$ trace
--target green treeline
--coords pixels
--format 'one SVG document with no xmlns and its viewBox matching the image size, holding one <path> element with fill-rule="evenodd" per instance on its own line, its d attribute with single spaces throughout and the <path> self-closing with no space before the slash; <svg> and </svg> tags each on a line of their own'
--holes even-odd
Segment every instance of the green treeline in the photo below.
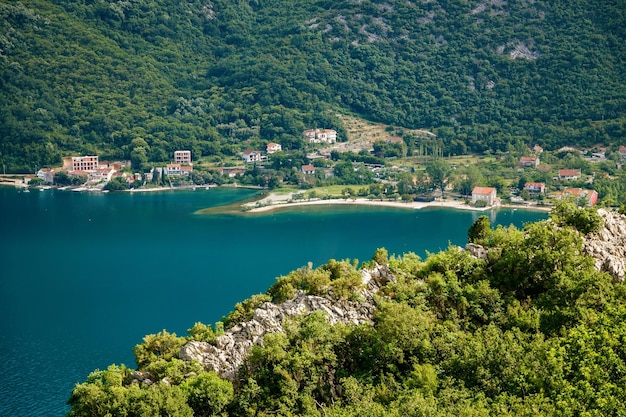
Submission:
<svg viewBox="0 0 626 417">
<path fill-rule="evenodd" d="M 222 324 L 214 327 L 197 323 L 185 338 L 164 332 L 148 336 L 135 349 L 139 372 L 154 384 L 131 383 L 129 368 L 111 365 L 106 371 L 96 371 L 72 391 L 70 416 L 157 416 L 358 416 L 539 416 L 622 415 L 626 394 L 626 289 L 606 274 L 595 271 L 592 259 L 582 254 L 583 235 L 600 229 L 604 222 L 594 210 L 560 203 L 547 221 L 527 224 L 522 231 L 511 226 L 493 229 L 483 215 L 468 232 L 468 241 L 483 245 L 487 252 L 483 260 L 455 246 L 422 260 L 413 253 L 390 257 L 382 248 L 363 266 L 386 265 L 397 279 L 384 285 L 377 299 L 373 323 L 358 326 L 345 324 L 329 325 L 322 311 L 284 322 L 285 332 L 266 335 L 263 346 L 255 346 L 232 384 L 194 364 L 177 359 L 178 348 L 191 339 L 213 343 L 223 329 Z M 299 289 L 314 294 L 358 300 L 357 262 L 332 261 L 318 268 L 304 267 L 278 279 L 268 292 L 240 303 L 223 322 L 229 327 L 249 319 L 255 308 L 267 301 L 281 302 Z"/>
<path fill-rule="evenodd" d="M 302 149 L 301 131 L 314 127 L 334 128 L 346 139 L 337 111 L 400 127 L 433 129 L 444 142 L 446 154 L 503 150 L 515 139 L 548 147 L 619 143 L 626 134 L 626 51 L 626 7 L 623 1 L 566 1 L 448 2 L 362 1 L 354 2 L 265 0 L 235 1 L 98 0 L 79 2 L 59 0 L 8 0 L 0 3 L 0 161 L 8 171 L 26 171 L 56 163 L 67 153 L 96 154 L 108 159 L 131 157 L 131 141 L 140 137 L 148 143 L 147 160 L 157 162 L 168 161 L 174 149 L 191 149 L 195 159 L 206 156 L 217 161 L 263 141 L 277 141 L 287 150 Z"/>
</svg>

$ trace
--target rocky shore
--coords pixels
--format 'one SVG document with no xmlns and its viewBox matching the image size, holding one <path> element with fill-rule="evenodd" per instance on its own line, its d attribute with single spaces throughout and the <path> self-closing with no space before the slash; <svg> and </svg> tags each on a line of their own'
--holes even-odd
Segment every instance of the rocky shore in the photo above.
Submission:
<svg viewBox="0 0 626 417">
<path fill-rule="evenodd" d="M 285 318 L 309 314 L 314 311 L 321 310 L 325 311 L 331 323 L 349 323 L 360 324 L 372 322 L 376 307 L 374 297 L 381 287 L 395 278 L 387 266 L 377 264 L 372 270 L 362 269 L 361 274 L 364 287 L 361 291 L 361 301 L 357 302 L 337 300 L 331 297 L 321 297 L 299 293 L 296 297 L 281 304 L 265 303 L 255 311 L 252 320 L 240 324 L 228 330 L 218 338 L 215 344 L 193 341 L 186 344 L 180 349 L 179 358 L 186 361 L 198 360 L 208 370 L 212 370 L 222 377 L 232 381 L 236 379 L 237 371 L 254 345 L 261 345 L 266 334 L 283 331 L 282 324 Z M 604 220 L 604 227 L 599 231 L 585 237 L 584 251 L 595 259 L 595 265 L 598 270 L 610 273 L 617 282 L 623 282 L 625 278 L 626 244 L 626 216 L 600 208 L 599 213 Z M 487 249 L 479 245 L 470 244 L 466 247 L 475 257 L 486 258 Z"/>
</svg>

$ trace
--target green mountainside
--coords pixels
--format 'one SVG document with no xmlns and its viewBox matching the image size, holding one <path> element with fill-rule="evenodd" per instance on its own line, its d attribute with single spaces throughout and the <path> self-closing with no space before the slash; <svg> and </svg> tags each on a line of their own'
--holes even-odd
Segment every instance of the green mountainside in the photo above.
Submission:
<svg viewBox="0 0 626 417">
<path fill-rule="evenodd" d="M 116 365 L 91 373 L 85 382 L 76 385 L 69 399 L 70 416 L 314 416 L 318 417 L 381 416 L 623 416 L 626 399 L 626 288 L 607 273 L 596 270 L 593 258 L 585 254 L 584 235 L 605 242 L 609 234 L 626 240 L 624 215 L 604 213 L 559 203 L 548 220 L 526 225 L 522 231 L 512 226 L 492 229 L 486 216 L 480 217 L 468 231 L 468 241 L 485 252 L 477 257 L 455 246 L 422 260 L 412 253 L 390 257 L 383 248 L 357 269 L 358 262 L 332 260 L 316 269 L 304 267 L 283 276 L 267 291 L 236 305 L 234 311 L 214 327 L 197 322 L 183 338 L 165 331 L 148 336 L 134 349 L 138 370 Z M 268 300 L 277 308 L 303 293 L 333 302 L 330 308 L 317 309 L 310 314 L 284 316 L 283 331 L 269 332 L 254 345 L 233 376 L 222 378 L 206 363 L 232 365 L 232 358 L 223 353 L 252 341 L 245 338 L 267 323 Z M 373 295 L 374 307 L 369 309 L 361 279 L 361 269 L 385 271 L 386 278 Z M 351 302 L 356 311 L 371 311 L 371 320 L 358 325 L 351 319 L 331 325 L 328 319 Z M 202 352 L 213 352 L 218 362 L 190 359 L 182 354 L 189 345 L 206 347 Z M 228 338 L 235 330 L 239 336 Z"/>
<path fill-rule="evenodd" d="M 335 128 L 345 140 L 338 112 L 400 127 L 433 129 L 444 142 L 448 154 L 504 149 L 514 139 L 550 147 L 565 145 L 619 144 L 626 135 L 626 5 L 625 1 L 443 1 L 293 1 L 191 0 L 186 2 L 136 0 L 128 1 L 88 0 L 84 1 L 4 0 L 0 4 L 0 160 L 8 171 L 25 171 L 56 163 L 67 153 L 98 154 L 105 158 L 129 158 L 131 140 L 142 137 L 150 146 L 149 160 L 159 162 L 169 160 L 174 149 L 193 149 L 194 157 L 235 155 L 254 141 L 279 141 L 286 150 L 302 148 L 301 130 L 314 127 Z"/>
</svg>

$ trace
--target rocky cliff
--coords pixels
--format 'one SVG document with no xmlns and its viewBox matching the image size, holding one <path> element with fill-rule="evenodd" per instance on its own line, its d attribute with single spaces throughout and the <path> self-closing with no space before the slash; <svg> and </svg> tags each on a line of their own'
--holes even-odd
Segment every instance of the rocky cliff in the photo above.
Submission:
<svg viewBox="0 0 626 417">
<path fill-rule="evenodd" d="M 329 320 L 332 324 L 341 322 L 346 323 L 362 324 L 372 321 L 375 308 L 374 296 L 382 286 L 394 278 L 387 266 L 376 265 L 374 269 L 361 271 L 362 280 L 364 288 L 361 292 L 361 301 L 357 302 L 333 299 L 333 297 L 321 297 L 299 293 L 296 297 L 281 304 L 265 303 L 255 311 L 253 319 L 233 327 L 217 338 L 215 345 L 204 342 L 193 341 L 186 344 L 181 348 L 179 355 L 180 359 L 187 361 L 197 360 L 204 365 L 207 370 L 212 370 L 222 377 L 231 380 L 235 380 L 238 369 L 242 364 L 253 346 L 262 344 L 265 334 L 283 331 L 282 324 L 285 318 L 308 314 L 314 311 L 321 310 L 326 312 Z"/>
<path fill-rule="evenodd" d="M 601 209 L 597 211 L 604 220 L 604 227 L 597 232 L 591 234 L 585 237 L 584 249 L 586 253 L 595 259 L 595 265 L 598 270 L 607 272 L 612 275 L 617 282 L 624 282 L 626 274 L 626 216 L 620 214 L 616 212 Z"/>
<path fill-rule="evenodd" d="M 285 318 L 308 314 L 319 309 L 326 312 L 331 323 L 349 323 L 360 324 L 372 321 L 376 306 L 374 296 L 384 284 L 395 279 L 393 275 L 386 266 L 377 265 L 374 269 L 361 271 L 364 288 L 361 292 L 361 302 L 336 300 L 332 296 L 322 297 L 299 293 L 296 297 L 281 304 L 265 303 L 255 311 L 252 320 L 240 324 L 228 330 L 218 338 L 214 345 L 204 342 L 193 341 L 186 344 L 180 349 L 179 358 L 188 361 L 197 360 L 204 365 L 207 370 L 212 370 L 222 377 L 234 381 L 239 368 L 254 345 L 261 345 L 266 334 L 282 331 L 282 323 Z M 626 244 L 626 216 L 600 209 L 599 213 L 604 220 L 604 227 L 599 231 L 584 237 L 584 251 L 594 258 L 597 269 L 611 274 L 616 281 L 623 282 L 625 278 Z M 475 244 L 468 244 L 466 249 L 478 258 L 487 259 L 489 249 Z"/>
</svg>

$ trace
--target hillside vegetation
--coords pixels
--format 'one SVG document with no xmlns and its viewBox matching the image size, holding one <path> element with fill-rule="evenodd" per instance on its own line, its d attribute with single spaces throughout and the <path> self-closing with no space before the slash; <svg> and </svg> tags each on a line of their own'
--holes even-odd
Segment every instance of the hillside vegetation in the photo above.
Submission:
<svg viewBox="0 0 626 417">
<path fill-rule="evenodd" d="M 301 131 L 314 127 L 335 128 L 345 140 L 345 132 L 337 112 L 408 129 L 429 129 L 437 133 L 449 154 L 504 149 L 514 139 L 554 148 L 564 144 L 590 145 L 594 144 L 617 145 L 626 135 L 626 4 L 622 1 L 531 1 L 388 1 L 191 0 L 183 3 L 164 0 L 93 0 L 82 2 L 59 0 L 4 0 L 0 5 L 0 161 L 8 172 L 27 171 L 57 163 L 67 153 L 97 154 L 105 158 L 129 158 L 132 139 L 143 138 L 149 146 L 148 159 L 157 162 L 170 160 L 174 149 L 192 149 L 195 157 L 221 158 L 270 140 L 280 142 L 287 151 L 302 148 Z"/>
<path fill-rule="evenodd" d="M 270 333 L 253 349 L 233 379 L 223 379 L 197 362 L 178 359 L 180 347 L 194 340 L 216 345 L 216 338 L 230 328 L 251 319 L 256 308 L 269 300 L 279 305 L 299 292 L 342 301 L 361 302 L 357 262 L 332 260 L 316 269 L 304 267 L 278 279 L 266 294 L 257 295 L 237 305 L 232 313 L 214 327 L 196 323 L 183 338 L 165 331 L 144 337 L 144 343 L 134 347 L 138 371 L 115 365 L 94 372 L 71 392 L 69 416 L 214 416 L 442 416 L 622 416 L 626 393 L 626 293 L 624 285 L 594 268 L 594 260 L 583 253 L 583 233 L 593 234 L 603 227 L 603 219 L 593 209 L 561 204 L 553 212 L 550 220 L 526 225 L 522 231 L 511 226 L 492 229 L 484 215 L 469 229 L 468 241 L 485 249 L 485 256 L 477 257 L 455 246 L 422 260 L 412 253 L 390 257 L 383 248 L 361 268 L 386 270 L 390 278 L 378 291 L 371 323 L 330 325 L 325 311 L 285 319 L 283 332 Z"/>
</svg>

